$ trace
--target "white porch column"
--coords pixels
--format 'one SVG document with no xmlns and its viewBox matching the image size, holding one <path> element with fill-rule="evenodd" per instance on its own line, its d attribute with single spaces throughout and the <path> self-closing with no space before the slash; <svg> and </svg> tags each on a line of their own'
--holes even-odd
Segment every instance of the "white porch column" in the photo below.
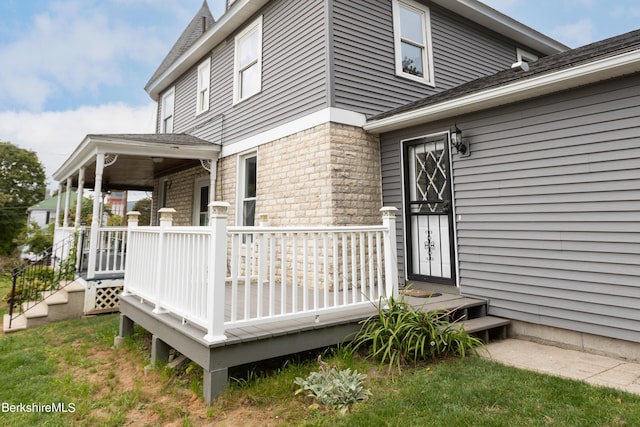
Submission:
<svg viewBox="0 0 640 427">
<path fill-rule="evenodd" d="M 84 189 L 85 171 L 85 167 L 81 167 L 79 170 L 78 181 L 77 195 L 76 204 L 76 208 L 74 226 L 76 228 L 80 227 L 82 202 Z"/>
<path fill-rule="evenodd" d="M 63 184 L 59 182 L 56 207 L 55 228 L 56 228 L 61 224 L 60 221 L 61 199 L 62 197 L 62 192 Z"/>
<path fill-rule="evenodd" d="M 396 222 L 395 217 L 398 209 L 394 207 L 383 207 L 381 209 L 383 225 L 387 228 L 387 232 L 385 232 L 384 253 L 385 273 L 385 293 L 387 298 L 391 297 L 396 298 L 398 297 L 398 277 L 397 254 L 396 227 Z"/>
<path fill-rule="evenodd" d="M 90 241 L 89 256 L 87 272 L 87 278 L 91 279 L 95 277 L 95 272 L 97 256 L 100 221 L 100 204 L 102 197 L 102 192 L 101 192 L 105 155 L 99 152 L 96 157 L 96 165 L 93 206 L 91 230 L 90 235 Z"/>
<path fill-rule="evenodd" d="M 225 281 L 227 257 L 227 211 L 230 206 L 228 202 L 221 202 L 211 201 L 209 205 L 210 217 L 209 224 L 211 231 L 208 275 L 207 298 L 207 333 L 204 337 L 204 340 L 210 342 L 218 342 L 226 340 L 224 324 L 225 300 Z"/>
<path fill-rule="evenodd" d="M 63 224 L 64 228 L 69 226 L 69 222 L 70 200 L 70 196 L 72 184 L 72 178 L 68 177 L 66 181 L 66 189 L 65 206 Z"/>
</svg>

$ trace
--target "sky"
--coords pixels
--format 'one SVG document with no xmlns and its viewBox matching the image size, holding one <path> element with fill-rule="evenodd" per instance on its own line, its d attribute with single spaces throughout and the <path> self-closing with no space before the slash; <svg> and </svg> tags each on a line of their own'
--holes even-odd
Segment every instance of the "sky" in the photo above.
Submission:
<svg viewBox="0 0 640 427">
<path fill-rule="evenodd" d="M 46 169 L 49 189 L 58 187 L 51 176 L 88 133 L 152 133 L 154 129 L 155 105 L 144 90 L 145 84 L 202 4 L 202 0 L 0 0 L 0 141 L 9 141 L 20 147 L 35 151 Z M 571 47 L 575 47 L 640 28 L 640 2 L 635 0 L 484 0 L 486 4 Z M 207 0 L 215 18 L 219 17 L 224 8 L 224 0 Z"/>
</svg>

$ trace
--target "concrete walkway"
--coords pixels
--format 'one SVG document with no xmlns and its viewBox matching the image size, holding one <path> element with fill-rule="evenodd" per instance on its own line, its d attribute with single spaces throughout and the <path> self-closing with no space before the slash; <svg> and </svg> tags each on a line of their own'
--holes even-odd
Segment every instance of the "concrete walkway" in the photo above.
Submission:
<svg viewBox="0 0 640 427">
<path fill-rule="evenodd" d="M 542 373 L 584 381 L 594 385 L 611 387 L 640 395 L 640 363 L 629 362 L 624 360 L 546 345 L 533 342 L 515 339 L 508 339 L 502 341 L 492 342 L 487 346 L 488 354 L 483 352 L 482 356 L 504 364 L 527 370 L 537 371 Z"/>
</svg>

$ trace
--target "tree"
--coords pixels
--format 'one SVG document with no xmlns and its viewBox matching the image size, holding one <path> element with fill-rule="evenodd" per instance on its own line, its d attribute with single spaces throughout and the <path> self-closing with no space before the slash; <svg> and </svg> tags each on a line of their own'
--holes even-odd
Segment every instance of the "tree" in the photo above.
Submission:
<svg viewBox="0 0 640 427">
<path fill-rule="evenodd" d="M 152 201 L 149 197 L 138 200 L 133 207 L 133 211 L 137 211 L 141 213 L 140 217 L 138 219 L 138 225 L 150 225 L 151 211 L 151 205 Z"/>
<path fill-rule="evenodd" d="M 44 199 L 45 193 L 45 170 L 35 152 L 17 147 L 11 143 L 0 141 L 0 254 L 9 255 L 16 249 L 17 245 L 16 239 L 23 231 L 27 224 L 27 208 Z"/>
</svg>

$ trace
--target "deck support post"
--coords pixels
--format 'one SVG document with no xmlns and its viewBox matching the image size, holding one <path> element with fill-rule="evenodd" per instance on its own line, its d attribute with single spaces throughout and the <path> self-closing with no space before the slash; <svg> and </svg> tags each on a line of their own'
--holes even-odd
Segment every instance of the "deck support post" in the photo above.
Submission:
<svg viewBox="0 0 640 427">
<path fill-rule="evenodd" d="M 151 356 L 151 365 L 156 367 L 158 363 L 167 363 L 169 360 L 169 355 L 171 348 L 170 346 L 160 339 L 157 335 L 152 335 Z"/>
<path fill-rule="evenodd" d="M 125 315 L 121 313 L 120 316 L 119 331 L 119 335 L 114 338 L 114 347 L 119 347 L 123 344 L 126 337 L 133 335 L 134 326 L 134 322 L 129 318 Z"/>
<path fill-rule="evenodd" d="M 394 207 L 382 207 L 380 210 L 382 217 L 383 225 L 388 229 L 385 233 L 384 252 L 385 274 L 385 293 L 387 298 L 397 298 L 399 293 L 398 288 L 397 259 L 396 223 L 395 215 L 398 209 Z"/>
<path fill-rule="evenodd" d="M 216 397 L 224 390 L 227 385 L 228 379 L 228 368 L 224 367 L 213 371 L 204 370 L 203 375 L 203 395 L 206 405 L 212 405 Z"/>
<path fill-rule="evenodd" d="M 207 298 L 207 333 L 204 337 L 204 340 L 211 343 L 223 341 L 227 339 L 224 332 L 225 292 L 225 281 L 227 258 L 227 211 L 230 206 L 228 202 L 213 201 L 209 203 L 210 217 L 209 225 L 211 230 L 208 277 Z"/>
</svg>

